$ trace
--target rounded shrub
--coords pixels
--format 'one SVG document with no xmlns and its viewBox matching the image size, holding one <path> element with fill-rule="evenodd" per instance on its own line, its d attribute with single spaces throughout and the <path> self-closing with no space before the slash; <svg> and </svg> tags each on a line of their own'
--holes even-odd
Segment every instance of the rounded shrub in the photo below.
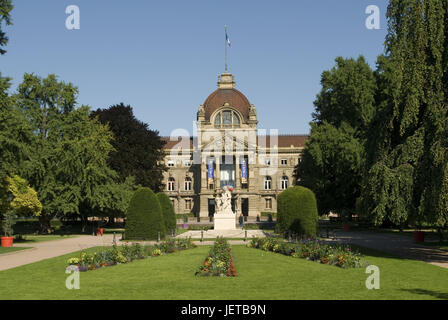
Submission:
<svg viewBox="0 0 448 320">
<path fill-rule="evenodd" d="M 277 200 L 277 222 L 276 227 L 278 232 L 285 234 L 289 231 L 293 231 L 293 226 L 297 225 L 298 221 L 297 214 L 300 210 L 298 201 L 297 200 L 297 196 L 295 192 L 293 192 L 292 188 L 288 188 L 279 194 Z"/>
<path fill-rule="evenodd" d="M 161 206 L 157 197 L 151 189 L 147 188 L 139 188 L 134 194 L 130 202 L 126 218 L 125 235 L 125 239 L 144 240 L 154 240 L 158 238 L 159 231 L 162 239 L 165 236 L 166 230 Z"/>
<path fill-rule="evenodd" d="M 279 194 L 277 205 L 278 206 L 277 221 L 277 225 L 278 231 L 285 234 L 289 231 L 295 232 L 306 236 L 315 237 L 317 233 L 318 221 L 318 215 L 316 199 L 314 193 L 309 189 L 301 186 L 297 186 L 292 188 L 289 188 Z"/>
<path fill-rule="evenodd" d="M 176 216 L 172 203 L 168 196 L 165 193 L 161 192 L 157 194 L 157 197 L 161 206 L 162 211 L 164 220 L 165 226 L 166 231 L 169 232 L 176 229 L 176 222 L 177 224 Z"/>
</svg>

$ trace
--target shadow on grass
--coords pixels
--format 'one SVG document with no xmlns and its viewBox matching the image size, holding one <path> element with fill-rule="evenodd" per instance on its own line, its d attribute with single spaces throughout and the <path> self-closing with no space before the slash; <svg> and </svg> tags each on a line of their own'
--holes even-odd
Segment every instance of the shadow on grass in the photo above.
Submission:
<svg viewBox="0 0 448 320">
<path fill-rule="evenodd" d="M 444 293 L 435 291 L 422 289 L 416 289 L 418 288 L 414 289 L 401 289 L 399 290 L 404 291 L 415 294 L 431 296 L 438 299 L 448 300 L 448 293 Z"/>
</svg>

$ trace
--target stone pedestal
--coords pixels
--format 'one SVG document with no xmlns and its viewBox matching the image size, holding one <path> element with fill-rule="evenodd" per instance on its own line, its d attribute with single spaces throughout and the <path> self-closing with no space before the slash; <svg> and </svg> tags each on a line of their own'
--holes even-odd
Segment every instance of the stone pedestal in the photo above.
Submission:
<svg viewBox="0 0 448 320">
<path fill-rule="evenodd" d="M 228 214 L 220 213 L 222 214 L 215 214 L 214 217 L 214 230 L 236 230 L 236 215 L 232 213 Z"/>
</svg>

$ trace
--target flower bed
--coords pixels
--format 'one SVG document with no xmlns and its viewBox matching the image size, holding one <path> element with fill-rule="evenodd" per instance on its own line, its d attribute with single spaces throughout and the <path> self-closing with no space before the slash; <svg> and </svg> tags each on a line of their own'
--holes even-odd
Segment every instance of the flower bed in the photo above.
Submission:
<svg viewBox="0 0 448 320">
<path fill-rule="evenodd" d="M 218 237 L 205 260 L 202 266 L 201 265 L 195 275 L 204 276 L 222 276 L 233 277 L 237 276 L 236 270 L 234 264 L 233 258 L 231 254 L 231 248 L 228 242 L 223 238 Z"/>
<path fill-rule="evenodd" d="M 73 257 L 67 260 L 67 266 L 75 266 L 80 271 L 86 271 L 119 264 L 123 264 L 131 262 L 135 260 L 160 256 L 166 254 L 193 248 L 197 246 L 192 242 L 191 237 L 187 239 L 170 239 L 160 244 L 150 245 L 143 245 L 136 243 L 130 245 L 114 246 L 110 248 L 104 248 L 98 252 L 89 253 L 82 251 L 78 257 Z"/>
<path fill-rule="evenodd" d="M 366 266 L 368 264 L 361 262 L 361 256 L 358 252 L 354 251 L 348 246 L 337 244 L 328 244 L 317 241 L 302 241 L 297 244 L 295 243 L 289 243 L 280 239 L 272 238 L 254 238 L 248 243 L 248 247 L 259 249 L 266 251 L 271 251 L 298 258 L 303 258 L 312 261 L 324 264 L 335 265 L 344 268 L 354 268 Z"/>
</svg>

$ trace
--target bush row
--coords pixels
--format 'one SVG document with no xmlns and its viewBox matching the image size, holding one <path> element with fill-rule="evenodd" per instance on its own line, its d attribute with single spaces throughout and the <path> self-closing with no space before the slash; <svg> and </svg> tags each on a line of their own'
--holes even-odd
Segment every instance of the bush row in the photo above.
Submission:
<svg viewBox="0 0 448 320">
<path fill-rule="evenodd" d="M 208 255 L 204 261 L 203 265 L 199 267 L 198 272 L 197 270 L 196 275 L 207 276 L 222 276 L 233 277 L 237 276 L 236 270 L 234 264 L 233 258 L 231 254 L 231 248 L 228 242 L 222 237 L 218 237 L 215 242 Z"/>
<path fill-rule="evenodd" d="M 335 265 L 342 268 L 356 268 L 366 266 L 366 263 L 362 262 L 360 253 L 352 250 L 349 246 L 337 244 L 331 245 L 314 240 L 315 241 L 301 241 L 298 243 L 289 243 L 277 238 L 254 238 L 248 243 L 248 247 L 279 253 L 297 258 L 301 258 L 324 264 Z"/>
<path fill-rule="evenodd" d="M 81 251 L 78 257 L 73 257 L 67 260 L 67 265 L 77 267 L 79 271 L 94 270 L 100 268 L 119 264 L 123 264 L 131 262 L 135 260 L 159 256 L 161 255 L 189 249 L 197 247 L 190 238 L 185 239 L 171 239 L 162 243 L 153 245 L 142 245 L 138 243 L 128 245 L 114 246 L 110 248 L 104 248 L 99 251 L 91 253 Z"/>
</svg>

